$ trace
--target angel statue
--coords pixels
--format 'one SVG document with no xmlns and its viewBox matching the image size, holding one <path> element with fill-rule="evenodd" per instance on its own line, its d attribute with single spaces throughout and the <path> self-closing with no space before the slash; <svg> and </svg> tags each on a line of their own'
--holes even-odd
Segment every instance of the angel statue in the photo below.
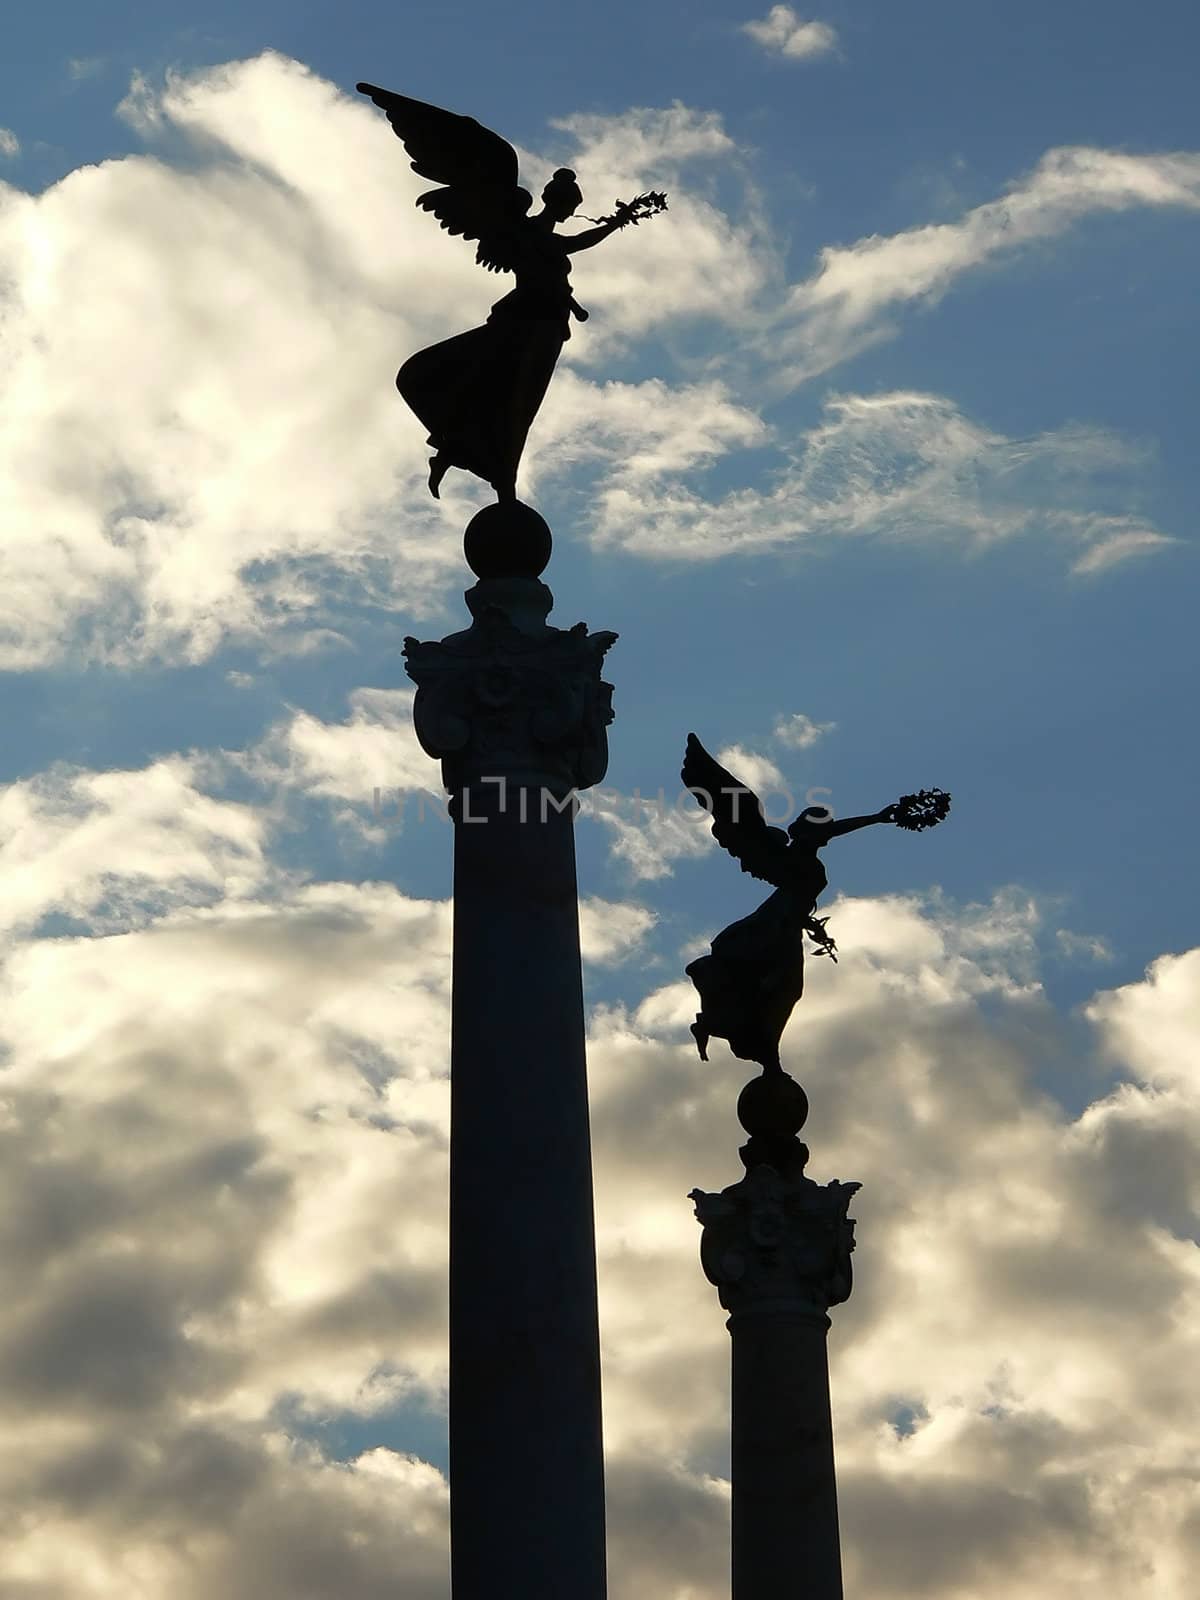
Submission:
<svg viewBox="0 0 1200 1600">
<path fill-rule="evenodd" d="M 805 938 L 836 961 L 836 945 L 826 929 L 827 919 L 814 916 L 815 904 L 829 882 L 817 852 L 833 839 L 877 823 L 891 823 L 914 832 L 935 825 L 947 816 L 951 797 L 936 788 L 909 795 L 875 813 L 836 820 L 825 807 L 809 807 L 785 830 L 767 825 L 760 799 L 711 756 L 694 734 L 689 734 L 681 776 L 684 784 L 713 819 L 712 832 L 718 843 L 736 858 L 745 872 L 774 886 L 774 892 L 757 910 L 723 930 L 713 939 L 710 952 L 685 968 L 699 992 L 701 1009 L 691 1030 L 704 1061 L 710 1036 L 726 1039 L 735 1057 L 759 1063 L 767 1073 L 782 1072 L 778 1047 L 784 1027 L 803 991 Z"/>
<path fill-rule="evenodd" d="M 560 236 L 554 229 L 576 213 L 584 198 L 571 169 L 558 169 L 542 191 L 542 210 L 529 215 L 533 196 L 518 184 L 517 153 L 505 140 L 473 119 L 361 82 L 356 87 L 385 112 L 419 175 L 443 186 L 420 195 L 416 205 L 435 216 L 444 230 L 477 242 L 476 262 L 490 271 L 514 273 L 516 288 L 495 303 L 485 324 L 420 351 L 403 364 L 395 380 L 403 398 L 425 426 L 433 449 L 428 484 L 435 499 L 447 470 L 457 466 L 491 483 L 500 501 L 515 501 L 517 468 L 530 427 L 544 397 L 563 344 L 570 336 L 570 317 L 584 322 L 589 314 L 573 298 L 569 277 L 570 256 L 667 207 L 664 193 L 650 192 L 616 204 L 614 212 L 583 232 Z"/>
</svg>

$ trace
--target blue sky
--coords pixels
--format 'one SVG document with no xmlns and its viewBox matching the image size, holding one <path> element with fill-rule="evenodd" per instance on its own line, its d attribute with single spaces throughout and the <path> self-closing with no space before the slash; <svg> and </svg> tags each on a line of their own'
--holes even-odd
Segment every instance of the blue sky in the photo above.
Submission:
<svg viewBox="0 0 1200 1600">
<path fill-rule="evenodd" d="M 1195 288 L 1200 265 L 1200 140 L 1192 101 L 1200 21 L 1187 5 L 755 7 L 615 3 L 599 12 L 457 0 L 435 6 L 162 4 L 30 9 L 11 20 L 0 75 L 0 262 L 6 395 L 0 442 L 6 738 L 0 820 L 13 1301 L 0 1344 L 13 1450 L 48 1415 L 51 1441 L 0 1478 L 31 1532 L 0 1560 L 0 1580 L 57 1596 L 73 1550 L 75 1596 L 381 1594 L 400 1560 L 417 1596 L 444 1595 L 444 1221 L 449 831 L 415 812 L 437 772 L 414 745 L 400 643 L 462 625 L 460 529 L 484 495 L 456 473 L 438 507 L 425 494 L 422 435 L 390 385 L 407 353 L 481 320 L 497 287 L 411 206 L 419 187 L 383 118 L 351 92 L 361 77 L 475 116 L 517 144 L 529 186 L 568 162 L 594 215 L 641 187 L 667 188 L 671 211 L 575 262 L 574 293 L 593 315 L 569 345 L 530 443 L 521 483 L 555 528 L 555 621 L 618 630 L 610 776 L 579 832 L 590 1019 L 614 1592 L 716 1597 L 725 1555 L 724 1329 L 699 1273 L 686 1191 L 736 1177 L 735 1064 L 691 1056 L 683 963 L 755 895 L 692 816 L 640 807 L 632 795 L 673 797 L 690 728 L 753 781 L 859 812 L 931 783 L 954 792 L 951 822 L 921 838 L 875 831 L 831 848 L 828 904 L 843 963 L 815 975 L 783 1047 L 812 1100 L 813 1173 L 861 1177 L 859 1285 L 834 1334 L 848 1573 L 860 1592 L 1060 1600 L 1099 1580 L 1129 1596 L 1180 1596 L 1189 1556 L 1182 1418 L 1195 1397 L 1145 1375 L 1194 1365 L 1200 961 L 1194 904 Z M 1101 1398 L 1137 1448 L 1137 1469 L 1113 1462 Z M 155 1500 L 155 1461 L 191 1463 Z M 324 1590 L 292 1564 L 307 1538 Z"/>
</svg>

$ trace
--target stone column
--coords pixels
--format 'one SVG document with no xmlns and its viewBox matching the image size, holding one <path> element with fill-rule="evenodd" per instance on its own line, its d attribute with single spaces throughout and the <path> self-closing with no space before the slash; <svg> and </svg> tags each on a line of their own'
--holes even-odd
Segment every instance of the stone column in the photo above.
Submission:
<svg viewBox="0 0 1200 1600">
<path fill-rule="evenodd" d="M 803 1091 L 788 1075 L 774 1070 L 748 1084 L 739 1099 L 738 1115 L 751 1137 L 740 1153 L 746 1176 L 718 1194 L 691 1192 L 702 1228 L 701 1262 L 727 1312 L 732 1345 L 732 1600 L 843 1600 L 827 1353 L 828 1308 L 850 1296 L 854 1223 L 846 1212 L 859 1183 L 817 1184 L 803 1174 L 809 1150 L 796 1136 L 808 1110 Z"/>
<path fill-rule="evenodd" d="M 574 840 L 575 793 L 605 775 L 612 689 L 599 678 L 603 657 L 616 635 L 547 626 L 553 596 L 537 578 L 546 557 L 530 559 L 530 508 L 497 506 L 480 515 L 487 539 L 468 533 L 468 558 L 481 579 L 466 595 L 472 626 L 438 643 L 405 642 L 408 671 L 418 686 L 413 716 L 424 750 L 442 759 L 455 833 L 450 1168 L 450 1415 L 451 1559 L 453 1600 L 603 1600 L 606 1591 L 600 1376 L 593 1209 Z"/>
</svg>

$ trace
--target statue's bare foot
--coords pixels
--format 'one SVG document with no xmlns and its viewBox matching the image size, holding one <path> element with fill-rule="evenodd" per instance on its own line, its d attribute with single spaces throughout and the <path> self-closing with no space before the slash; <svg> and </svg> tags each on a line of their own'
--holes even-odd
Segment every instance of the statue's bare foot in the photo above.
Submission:
<svg viewBox="0 0 1200 1600">
<path fill-rule="evenodd" d="M 696 1042 L 701 1060 L 707 1062 L 708 1058 L 706 1048 L 711 1036 L 704 1027 L 700 1015 L 691 1026 L 690 1030 Z"/>
<path fill-rule="evenodd" d="M 435 499 L 440 499 L 440 484 L 451 464 L 439 454 L 435 454 L 430 460 L 429 477 L 429 488 L 432 495 Z"/>
</svg>

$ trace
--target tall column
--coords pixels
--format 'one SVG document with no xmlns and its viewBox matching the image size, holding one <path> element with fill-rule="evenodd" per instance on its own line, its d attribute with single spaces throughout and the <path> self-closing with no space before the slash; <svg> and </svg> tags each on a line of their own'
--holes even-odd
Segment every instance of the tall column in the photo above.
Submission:
<svg viewBox="0 0 1200 1600">
<path fill-rule="evenodd" d="M 803 1174 L 809 1150 L 796 1136 L 808 1110 L 803 1090 L 787 1075 L 774 1070 L 747 1084 L 738 1102 L 738 1116 L 751 1136 L 740 1152 L 746 1176 L 716 1195 L 694 1189 L 692 1196 L 702 1228 L 701 1262 L 727 1312 L 732 1346 L 732 1600 L 843 1600 L 826 1339 L 829 1307 L 849 1298 L 854 1225 L 846 1210 L 860 1184 L 834 1181 L 820 1186 Z"/>
<path fill-rule="evenodd" d="M 455 833 L 450 1168 L 450 1418 L 451 1564 L 453 1600 L 603 1600 L 606 1591 L 600 1377 L 593 1209 L 574 840 L 575 793 L 604 777 L 612 688 L 600 679 L 601 661 L 616 635 L 547 626 L 553 596 L 537 578 L 549 550 L 532 560 L 530 508 L 496 506 L 480 516 L 488 539 L 468 537 L 468 557 L 481 580 L 466 594 L 473 625 L 438 643 L 405 642 L 408 671 L 418 686 L 414 716 L 422 747 L 442 759 Z"/>
</svg>

